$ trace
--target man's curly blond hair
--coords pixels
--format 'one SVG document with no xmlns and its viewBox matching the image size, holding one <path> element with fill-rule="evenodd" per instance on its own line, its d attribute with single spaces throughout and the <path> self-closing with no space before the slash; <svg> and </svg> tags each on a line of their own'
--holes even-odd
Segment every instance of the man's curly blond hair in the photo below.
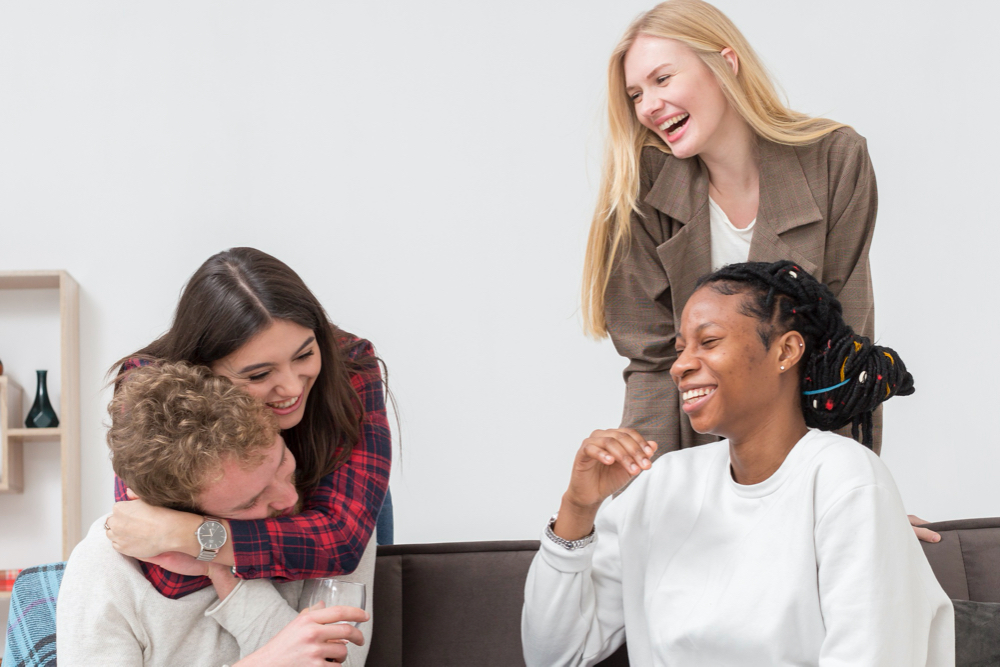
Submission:
<svg viewBox="0 0 1000 667">
<path fill-rule="evenodd" d="M 273 444 L 279 429 L 273 413 L 241 388 L 234 386 L 227 378 L 216 376 L 206 367 L 177 362 L 148 365 L 130 370 L 121 380 L 108 409 L 112 421 L 107 436 L 114 471 L 136 495 L 149 504 L 188 511 L 197 510 L 196 498 L 208 483 L 221 477 L 223 461 L 232 459 L 249 468 L 262 463 L 265 450 Z"/>
</svg>

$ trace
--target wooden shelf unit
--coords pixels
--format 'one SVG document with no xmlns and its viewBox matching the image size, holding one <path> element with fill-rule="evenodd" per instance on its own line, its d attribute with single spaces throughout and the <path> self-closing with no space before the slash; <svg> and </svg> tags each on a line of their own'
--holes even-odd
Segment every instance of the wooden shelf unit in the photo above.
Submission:
<svg viewBox="0 0 1000 667">
<path fill-rule="evenodd" d="M 23 491 L 23 443 L 40 440 L 58 440 L 60 444 L 62 525 L 62 558 L 66 560 L 81 537 L 79 366 L 79 284 L 64 270 L 47 271 L 14 271 L 0 272 L 0 289 L 55 289 L 59 290 L 60 330 L 60 424 L 58 428 L 29 429 L 23 427 L 22 390 L 8 377 L 0 376 L 0 455 L 4 467 L 0 471 L 0 493 L 18 493 Z M 7 351 L 7 366 L 9 371 L 14 355 Z M 0 592 L 0 600 L 9 598 L 9 593 Z"/>
</svg>

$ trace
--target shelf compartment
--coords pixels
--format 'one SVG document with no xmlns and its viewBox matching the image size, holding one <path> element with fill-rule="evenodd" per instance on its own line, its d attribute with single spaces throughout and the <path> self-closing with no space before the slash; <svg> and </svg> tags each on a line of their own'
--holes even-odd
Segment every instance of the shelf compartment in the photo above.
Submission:
<svg viewBox="0 0 1000 667">
<path fill-rule="evenodd" d="M 0 493 L 19 493 L 23 491 L 23 453 L 22 440 L 16 437 L 10 438 L 11 431 L 29 429 L 16 429 L 21 415 L 21 405 L 22 391 L 19 385 L 7 376 L 0 376 Z"/>
<path fill-rule="evenodd" d="M 61 380 L 60 387 L 60 427 L 53 429 L 27 429 L 23 427 L 23 414 L 21 410 L 21 390 L 12 391 L 0 401 L 3 408 L 5 420 L 0 425 L 0 456 L 4 467 L 0 472 L 0 493 L 22 492 L 23 488 L 23 441 L 57 440 L 60 444 L 62 507 L 62 556 L 65 561 L 82 536 L 80 509 L 81 490 L 80 469 L 79 360 L 79 286 L 68 272 L 61 270 L 44 270 L 40 271 L 0 271 L 0 290 L 47 289 L 59 289 L 60 355 Z"/>
</svg>

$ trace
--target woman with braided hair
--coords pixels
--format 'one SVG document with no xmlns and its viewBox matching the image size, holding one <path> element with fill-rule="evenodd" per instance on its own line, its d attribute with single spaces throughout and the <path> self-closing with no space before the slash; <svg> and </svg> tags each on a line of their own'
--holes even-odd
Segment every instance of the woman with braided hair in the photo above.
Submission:
<svg viewBox="0 0 1000 667">
<path fill-rule="evenodd" d="M 683 311 L 671 374 L 693 428 L 726 440 L 668 453 L 654 466 L 649 462 L 658 445 L 631 429 L 596 431 L 580 446 L 560 509 L 547 528 L 527 579 L 521 632 L 528 666 L 593 665 L 610 655 L 627 639 L 631 665 L 833 665 L 954 666 L 954 611 L 914 537 L 890 472 L 872 450 L 871 412 L 889 397 L 914 393 L 913 379 L 898 354 L 854 332 L 844 321 L 842 306 L 829 289 L 793 262 L 731 264 L 701 280 Z M 598 511 L 604 500 L 633 477 L 634 485 Z M 850 425 L 864 445 L 830 431 Z"/>
</svg>

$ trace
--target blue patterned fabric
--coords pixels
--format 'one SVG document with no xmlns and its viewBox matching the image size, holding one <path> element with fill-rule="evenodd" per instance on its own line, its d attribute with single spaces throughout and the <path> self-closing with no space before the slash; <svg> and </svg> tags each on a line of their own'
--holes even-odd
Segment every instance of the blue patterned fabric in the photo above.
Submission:
<svg viewBox="0 0 1000 667">
<path fill-rule="evenodd" d="M 65 564 L 61 562 L 24 569 L 20 574 L 13 585 L 9 614 L 3 663 L 4 667 L 54 667 L 56 663 L 56 604 Z"/>
</svg>

